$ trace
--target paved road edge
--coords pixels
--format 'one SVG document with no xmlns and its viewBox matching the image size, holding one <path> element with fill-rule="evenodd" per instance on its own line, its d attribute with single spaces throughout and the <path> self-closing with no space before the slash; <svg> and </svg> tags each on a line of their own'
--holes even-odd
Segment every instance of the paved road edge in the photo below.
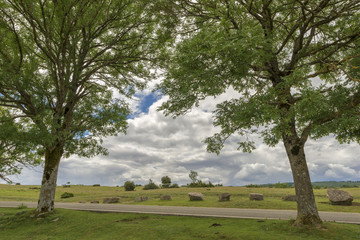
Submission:
<svg viewBox="0 0 360 240">
<path fill-rule="evenodd" d="M 55 203 L 55 208 L 62 208 L 66 209 L 87 211 L 102 212 L 144 213 L 151 214 L 170 215 L 183 216 L 206 217 L 232 218 L 255 219 L 279 219 L 284 220 L 295 219 L 296 215 L 296 211 L 292 210 L 257 209 L 220 208 L 200 207 L 161 206 L 145 205 L 106 204 L 73 203 Z M 360 213 L 330 212 L 319 212 L 320 216 L 324 221 L 331 222 L 358 224 L 360 225 Z M 30 208 L 35 208 L 37 204 L 36 202 L 25 202 L 17 201 L 19 202 L 7 201 L 0 201 L 0 207 L 6 207 L 13 208 L 23 204 Z"/>
</svg>

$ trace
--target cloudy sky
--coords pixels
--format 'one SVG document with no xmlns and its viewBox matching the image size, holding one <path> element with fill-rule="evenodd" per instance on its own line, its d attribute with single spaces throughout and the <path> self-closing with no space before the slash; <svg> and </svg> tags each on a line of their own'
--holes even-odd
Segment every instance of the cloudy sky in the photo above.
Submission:
<svg viewBox="0 0 360 240">
<path fill-rule="evenodd" d="M 133 117 L 128 120 L 129 127 L 126 135 L 106 138 L 104 145 L 111 153 L 107 156 L 98 156 L 90 159 L 73 156 L 61 161 L 58 179 L 58 185 L 67 183 L 88 185 L 97 184 L 112 186 L 121 185 L 128 180 L 141 184 L 147 183 L 150 178 L 157 183 L 161 182 L 161 177 L 166 175 L 170 177 L 173 183 L 185 184 L 190 182 L 189 175 L 190 170 L 198 171 L 199 179 L 229 186 L 240 186 L 248 184 L 255 184 L 285 182 L 292 182 L 292 174 L 282 142 L 275 147 L 271 148 L 262 143 L 262 140 L 254 136 L 256 143 L 257 149 L 250 154 L 237 151 L 237 143 L 239 139 L 236 135 L 230 138 L 219 156 L 206 152 L 206 146 L 202 141 L 219 130 L 212 126 L 212 113 L 217 103 L 236 96 L 236 92 L 230 90 L 216 99 L 208 98 L 186 115 L 175 119 L 165 116 L 156 110 L 166 99 L 166 96 L 159 96 L 151 92 L 151 88 L 138 94 L 130 103 L 134 113 Z M 312 181 L 344 180 L 360 181 L 360 148 L 358 144 L 338 144 L 331 136 L 314 141 L 310 139 L 306 145 L 306 153 Z M 21 175 L 10 177 L 15 182 L 38 185 L 41 183 L 42 167 L 32 169 L 24 169 Z"/>
</svg>

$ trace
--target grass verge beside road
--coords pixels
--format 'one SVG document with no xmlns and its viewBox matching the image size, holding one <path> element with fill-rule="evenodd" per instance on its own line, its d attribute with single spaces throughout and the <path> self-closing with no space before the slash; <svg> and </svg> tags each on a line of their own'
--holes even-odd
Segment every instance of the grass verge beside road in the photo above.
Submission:
<svg viewBox="0 0 360 240">
<path fill-rule="evenodd" d="M 293 227 L 291 221 L 269 220 L 255 220 L 212 218 L 184 217 L 174 216 L 166 216 L 143 214 L 103 213 L 57 209 L 54 214 L 38 218 L 34 216 L 32 209 L 16 209 L 0 208 L 0 239 L 34 239 L 38 240 L 47 239 L 146 239 L 174 239 L 178 240 L 185 239 L 262 239 L 270 240 L 287 239 L 297 240 L 298 239 L 317 240 L 321 239 L 334 240 L 346 239 L 349 240 L 359 240 L 360 233 L 360 229 L 359 225 L 329 223 L 324 223 L 325 229 Z"/>
</svg>

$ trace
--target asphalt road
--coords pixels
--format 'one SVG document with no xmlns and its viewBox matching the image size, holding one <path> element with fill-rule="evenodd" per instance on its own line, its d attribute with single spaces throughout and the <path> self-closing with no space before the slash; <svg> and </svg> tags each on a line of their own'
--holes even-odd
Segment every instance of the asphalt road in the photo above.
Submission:
<svg viewBox="0 0 360 240">
<path fill-rule="evenodd" d="M 100 204 L 78 203 L 55 203 L 55 208 L 60 208 L 76 210 L 80 210 L 102 212 L 112 212 L 135 213 L 143 213 L 169 215 L 186 216 L 211 217 L 238 218 L 253 219 L 280 219 L 287 220 L 296 218 L 296 211 L 292 210 L 279 210 L 257 209 L 222 208 L 196 207 L 163 206 L 137 205 L 111 204 Z M 360 213 L 329 212 L 318 212 L 323 221 L 330 221 L 342 223 L 347 223 L 360 224 Z M 30 208 L 35 208 L 37 204 L 36 202 L 24 202 L 0 201 L 0 207 L 17 207 L 22 203 Z"/>
</svg>

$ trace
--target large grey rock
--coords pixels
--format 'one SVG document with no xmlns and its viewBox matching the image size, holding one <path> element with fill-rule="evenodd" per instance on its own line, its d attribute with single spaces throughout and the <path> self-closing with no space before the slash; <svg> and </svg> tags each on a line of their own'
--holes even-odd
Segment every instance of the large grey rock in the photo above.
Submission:
<svg viewBox="0 0 360 240">
<path fill-rule="evenodd" d="M 141 197 L 136 197 L 135 200 L 135 202 L 141 202 L 149 200 L 148 199 L 148 197 L 146 196 L 139 196 Z"/>
<path fill-rule="evenodd" d="M 353 197 L 352 195 L 345 191 L 336 189 L 327 189 L 327 196 L 332 205 L 352 205 Z"/>
<path fill-rule="evenodd" d="M 282 200 L 287 201 L 296 201 L 296 195 L 289 195 L 282 197 Z"/>
<path fill-rule="evenodd" d="M 255 200 L 259 201 L 263 200 L 263 194 L 255 193 L 250 193 L 249 196 L 250 200 Z"/>
<path fill-rule="evenodd" d="M 109 198 L 104 198 L 103 201 L 103 203 L 119 203 L 120 199 L 119 197 L 107 197 Z"/>
<path fill-rule="evenodd" d="M 223 193 L 218 195 L 219 197 L 219 201 L 230 201 L 230 198 L 231 194 L 229 193 Z"/>
<path fill-rule="evenodd" d="M 171 196 L 169 195 L 163 195 L 159 198 L 162 200 L 172 200 Z"/>
<path fill-rule="evenodd" d="M 203 193 L 195 192 L 191 192 L 189 193 L 188 194 L 188 195 L 190 199 L 190 201 L 200 201 L 204 200 L 204 198 L 202 194 Z"/>
</svg>

